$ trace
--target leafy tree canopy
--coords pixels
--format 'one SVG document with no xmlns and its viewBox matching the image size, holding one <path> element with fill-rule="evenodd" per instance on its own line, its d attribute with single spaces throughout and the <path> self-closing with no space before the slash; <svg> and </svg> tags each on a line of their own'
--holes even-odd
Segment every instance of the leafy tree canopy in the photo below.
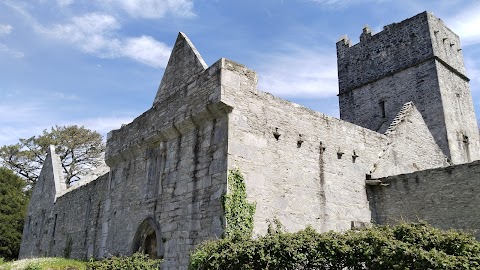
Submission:
<svg viewBox="0 0 480 270">
<path fill-rule="evenodd" d="M 20 246 L 22 235 L 25 214 L 28 202 L 28 196 L 23 191 L 25 187 L 25 181 L 6 168 L 0 167 L 0 257 L 9 260 L 17 258 Z"/>
<path fill-rule="evenodd" d="M 87 173 L 101 164 L 103 159 L 102 155 L 105 150 L 105 144 L 102 139 L 102 137 L 98 132 L 87 129 L 82 126 L 71 125 L 73 126 L 54 126 L 49 132 L 46 128 L 41 135 L 31 137 L 27 139 L 19 139 L 19 143 L 12 145 L 4 146 L 0 148 L 0 164 L 13 171 L 27 181 L 28 185 L 34 185 L 38 178 L 42 166 L 45 160 L 49 145 L 55 145 L 56 152 L 60 157 L 63 169 L 65 181 L 68 186 Z"/>
</svg>

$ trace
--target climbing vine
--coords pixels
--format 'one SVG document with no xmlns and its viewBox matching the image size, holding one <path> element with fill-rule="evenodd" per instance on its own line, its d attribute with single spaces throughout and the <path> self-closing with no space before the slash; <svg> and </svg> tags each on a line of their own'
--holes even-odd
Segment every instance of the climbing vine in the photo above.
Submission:
<svg viewBox="0 0 480 270">
<path fill-rule="evenodd" d="M 229 192 L 223 196 L 223 204 L 225 212 L 226 221 L 225 236 L 234 240 L 247 239 L 251 237 L 253 229 L 253 221 L 256 208 L 255 203 L 248 203 L 247 198 L 246 189 L 244 179 L 241 173 L 238 169 L 229 170 L 229 174 L 227 180 L 228 188 Z"/>
</svg>

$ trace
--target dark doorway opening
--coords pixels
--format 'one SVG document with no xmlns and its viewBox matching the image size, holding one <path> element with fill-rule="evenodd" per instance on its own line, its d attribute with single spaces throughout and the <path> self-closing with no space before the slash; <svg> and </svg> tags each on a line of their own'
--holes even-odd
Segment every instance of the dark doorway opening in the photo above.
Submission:
<svg viewBox="0 0 480 270">
<path fill-rule="evenodd" d="M 156 234 L 154 230 L 153 232 L 146 236 L 146 237 L 143 243 L 141 252 L 145 254 L 148 254 L 150 258 L 156 259 L 158 258 L 157 249 L 157 243 Z"/>
<path fill-rule="evenodd" d="M 132 249 L 132 253 L 139 252 L 146 254 L 148 254 L 150 258 L 157 259 L 163 258 L 163 254 L 164 252 L 163 247 L 163 243 L 160 230 L 155 221 L 151 218 L 148 218 L 140 224 L 134 237 Z"/>
</svg>

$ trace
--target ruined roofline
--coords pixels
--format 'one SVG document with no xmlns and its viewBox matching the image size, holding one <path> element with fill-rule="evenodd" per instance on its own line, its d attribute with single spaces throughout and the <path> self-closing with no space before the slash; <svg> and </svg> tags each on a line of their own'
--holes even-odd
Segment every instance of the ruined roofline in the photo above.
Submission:
<svg viewBox="0 0 480 270">
<path fill-rule="evenodd" d="M 44 179 L 41 181 L 49 181 L 53 180 L 54 184 L 55 191 L 54 202 L 59 198 L 66 194 L 87 184 L 98 179 L 102 175 L 109 173 L 110 168 L 104 163 L 92 170 L 86 175 L 81 178 L 73 185 L 67 187 L 63 173 L 62 163 L 58 154 L 56 154 L 55 147 L 54 145 L 50 145 L 47 152 L 46 161 L 42 167 L 42 171 L 47 170 L 51 168 L 52 172 L 53 179 Z"/>
<path fill-rule="evenodd" d="M 78 189 L 80 189 L 85 186 L 92 182 L 96 181 L 98 179 L 102 176 L 109 173 L 110 169 L 106 164 L 102 164 L 102 165 L 93 170 L 91 170 L 88 174 L 84 176 L 79 180 L 75 183 L 56 195 L 58 199 L 66 194 Z"/>
<path fill-rule="evenodd" d="M 257 80 L 255 71 L 250 69 L 244 65 L 234 61 L 225 58 L 221 58 L 204 70 L 197 73 L 184 73 L 193 76 L 194 80 L 188 82 L 193 86 L 191 91 L 172 93 L 168 100 L 157 99 L 153 107 L 134 119 L 131 123 L 124 125 L 119 129 L 110 131 L 107 136 L 107 143 L 106 160 L 109 165 L 116 163 L 118 160 L 122 160 L 142 150 L 147 145 L 155 141 L 170 139 L 183 133 L 193 127 L 193 121 L 200 125 L 201 121 L 194 119 L 209 119 L 213 117 L 207 115 L 213 112 L 224 113 L 228 113 L 235 105 L 230 103 L 229 98 L 220 92 L 223 87 L 231 87 L 225 76 L 231 68 L 232 70 L 239 69 L 239 76 L 253 76 Z M 198 82 L 209 76 L 215 76 L 215 73 L 219 73 L 219 82 L 218 89 L 212 88 L 209 91 L 213 92 L 218 91 L 219 99 L 212 103 L 205 104 L 205 109 L 200 111 L 197 106 L 195 110 L 183 113 L 176 112 L 178 115 L 169 114 L 165 105 L 171 106 L 170 101 L 174 99 L 174 95 L 181 95 L 183 100 L 182 107 L 185 105 L 190 108 L 190 95 L 196 95 L 199 89 L 193 89 L 198 86 Z M 184 33 L 179 33 L 176 43 L 176 47 L 181 47 L 172 49 L 172 55 L 184 49 L 191 52 L 190 56 L 194 64 L 199 58 L 195 60 L 200 54 L 195 48 L 193 44 Z M 255 91 L 258 96 L 264 93 L 275 99 L 289 103 L 294 107 L 301 107 L 316 113 L 319 117 L 331 119 L 333 121 L 339 121 L 353 125 L 340 119 L 302 106 L 261 90 L 256 87 L 251 91 Z M 157 114 L 165 115 L 161 123 L 148 120 Z M 185 67 L 172 64 L 173 60 L 169 64 L 170 71 L 172 72 Z M 369 132 L 375 132 L 381 136 L 385 135 L 365 128 Z M 167 80 L 164 78 L 171 75 L 164 75 L 163 81 Z M 170 57 L 173 59 L 179 55 Z M 202 69 L 206 66 L 202 64 Z M 184 86 L 190 88 L 188 84 Z"/>
</svg>

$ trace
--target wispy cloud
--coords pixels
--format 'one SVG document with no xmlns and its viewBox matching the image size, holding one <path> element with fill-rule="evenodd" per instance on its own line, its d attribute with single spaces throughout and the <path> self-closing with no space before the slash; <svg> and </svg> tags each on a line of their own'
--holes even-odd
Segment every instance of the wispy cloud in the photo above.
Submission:
<svg viewBox="0 0 480 270">
<path fill-rule="evenodd" d="M 480 24 L 480 2 L 476 1 L 475 3 L 468 6 L 458 13 L 452 16 L 445 19 L 448 26 L 456 33 L 461 37 L 462 45 L 466 46 L 480 43 L 480 28 L 478 27 Z"/>
<path fill-rule="evenodd" d="M 0 43 L 0 53 L 5 53 L 15 58 L 22 58 L 24 57 L 24 53 L 18 50 L 11 48 L 6 45 L 2 43 Z"/>
<path fill-rule="evenodd" d="M 37 27 L 38 31 L 46 36 L 73 44 L 85 52 L 104 58 L 111 58 L 126 57 L 147 65 L 159 68 L 163 68 L 167 63 L 171 48 L 165 44 L 149 36 L 133 37 L 122 37 L 117 32 L 121 27 L 120 23 L 112 15 L 97 13 L 90 13 L 80 16 L 73 17 L 68 23 L 62 24 L 57 24 L 50 27 L 42 26 Z"/>
<path fill-rule="evenodd" d="M 194 15 L 193 8 L 193 0 L 102 0 L 102 3 L 107 5 L 113 8 L 120 8 L 133 17 L 151 19 L 155 19 L 164 17 L 168 14 L 175 16 L 185 17 L 189 17 Z"/>
<path fill-rule="evenodd" d="M 24 53 L 15 49 L 9 47 L 5 44 L 4 43 L 0 43 L 0 53 L 4 53 L 11 56 L 15 58 L 20 58 L 24 57 Z M 0 24 L 0 37 L 10 34 L 13 28 L 11 25 L 7 24 Z"/>
<path fill-rule="evenodd" d="M 0 36 L 2 36 L 10 34 L 12 29 L 12 26 L 8 24 L 0 24 Z"/>
<path fill-rule="evenodd" d="M 285 98 L 294 97 L 301 97 L 305 98 L 312 97 L 330 97 L 336 95 L 338 91 L 337 73 L 335 53 L 326 51 L 322 49 L 291 48 L 281 53 L 274 53 L 265 58 L 261 59 L 262 63 L 259 69 L 259 87 L 260 89 Z"/>
<path fill-rule="evenodd" d="M 118 41 L 113 38 L 114 31 L 121 27 L 115 18 L 107 14 L 91 13 L 81 16 L 73 17 L 69 23 L 63 24 L 57 24 L 50 27 L 46 27 L 41 25 L 37 25 L 37 30 L 41 33 L 53 38 L 70 42 L 78 46 L 84 51 L 90 53 L 95 53 L 105 57 L 111 54 L 113 48 Z"/>
</svg>

